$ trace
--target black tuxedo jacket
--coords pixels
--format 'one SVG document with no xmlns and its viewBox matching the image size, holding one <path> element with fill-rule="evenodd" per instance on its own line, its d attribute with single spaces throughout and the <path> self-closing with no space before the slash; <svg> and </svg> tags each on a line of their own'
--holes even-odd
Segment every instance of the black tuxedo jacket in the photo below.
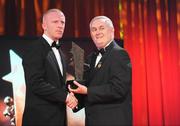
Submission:
<svg viewBox="0 0 180 126">
<path fill-rule="evenodd" d="M 132 84 L 131 73 L 131 66 L 130 59 L 127 53 L 124 49 L 119 46 L 113 41 L 106 49 L 106 50 L 98 64 L 97 64 L 95 68 L 94 67 L 95 62 L 96 58 L 96 53 L 92 53 L 89 57 L 87 61 L 87 65 L 88 63 L 90 67 L 87 71 L 86 69 L 85 78 L 88 89 L 88 93 L 86 97 L 85 98 L 85 103 L 86 125 L 89 126 L 113 126 L 128 125 L 132 125 L 132 93 L 131 88 Z"/>
<path fill-rule="evenodd" d="M 54 54 L 50 46 L 47 42 L 42 36 L 41 38 L 32 43 L 28 48 L 23 58 L 23 66 L 25 74 L 26 87 L 26 91 L 25 108 L 23 116 L 23 124 L 24 126 L 29 125 L 36 126 L 61 126 L 66 125 L 66 107 L 65 102 L 67 94 L 67 92 L 65 86 L 66 75 L 65 64 L 64 59 L 62 54 L 61 56 L 63 67 L 64 76 L 63 77 L 58 66 L 58 64 Z M 59 49 L 60 53 L 62 52 Z"/>
</svg>

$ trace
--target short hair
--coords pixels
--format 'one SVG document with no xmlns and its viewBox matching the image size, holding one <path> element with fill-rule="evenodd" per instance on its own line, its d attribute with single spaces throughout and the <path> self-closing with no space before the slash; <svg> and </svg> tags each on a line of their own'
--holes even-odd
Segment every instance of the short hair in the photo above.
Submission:
<svg viewBox="0 0 180 126">
<path fill-rule="evenodd" d="M 43 14 L 42 21 L 43 22 L 46 15 L 52 12 L 57 12 L 62 14 L 63 16 L 64 14 L 61 10 L 54 8 L 55 9 L 50 9 L 48 10 Z"/>
<path fill-rule="evenodd" d="M 110 18 L 109 18 L 105 16 L 97 16 L 95 17 L 91 20 L 89 25 L 91 29 L 92 24 L 95 20 L 102 19 L 104 20 L 106 24 L 113 28 L 114 28 L 113 24 Z"/>
</svg>

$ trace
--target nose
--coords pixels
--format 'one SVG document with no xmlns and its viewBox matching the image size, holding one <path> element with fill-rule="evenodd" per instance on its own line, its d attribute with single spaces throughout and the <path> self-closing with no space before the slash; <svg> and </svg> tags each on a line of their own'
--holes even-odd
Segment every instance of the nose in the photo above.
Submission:
<svg viewBox="0 0 180 126">
<path fill-rule="evenodd" d="M 95 33 L 97 36 L 101 34 L 101 33 L 98 29 Z"/>
</svg>

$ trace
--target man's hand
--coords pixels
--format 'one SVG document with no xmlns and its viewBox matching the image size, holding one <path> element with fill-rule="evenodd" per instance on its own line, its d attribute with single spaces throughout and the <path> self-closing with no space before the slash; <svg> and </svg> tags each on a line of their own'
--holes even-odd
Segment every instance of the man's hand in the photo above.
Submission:
<svg viewBox="0 0 180 126">
<path fill-rule="evenodd" d="M 81 84 L 76 81 L 73 81 L 73 83 L 78 87 L 76 89 L 72 89 L 69 84 L 68 87 L 69 91 L 74 93 L 81 94 L 87 94 L 87 87 Z"/>
<path fill-rule="evenodd" d="M 68 94 L 66 100 L 66 104 L 69 108 L 73 109 L 76 108 L 76 107 L 78 103 L 78 101 L 72 92 Z"/>
</svg>

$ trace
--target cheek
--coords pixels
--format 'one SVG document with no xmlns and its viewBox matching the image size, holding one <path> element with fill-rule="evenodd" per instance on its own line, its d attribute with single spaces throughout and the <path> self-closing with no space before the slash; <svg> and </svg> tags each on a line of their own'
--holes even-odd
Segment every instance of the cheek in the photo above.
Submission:
<svg viewBox="0 0 180 126">
<path fill-rule="evenodd" d="M 105 35 L 106 39 L 110 39 L 111 38 L 111 34 L 113 34 L 109 31 L 108 33 L 107 31 Z"/>
<path fill-rule="evenodd" d="M 90 34 L 92 39 L 95 39 L 95 34 L 91 33 Z"/>
</svg>

